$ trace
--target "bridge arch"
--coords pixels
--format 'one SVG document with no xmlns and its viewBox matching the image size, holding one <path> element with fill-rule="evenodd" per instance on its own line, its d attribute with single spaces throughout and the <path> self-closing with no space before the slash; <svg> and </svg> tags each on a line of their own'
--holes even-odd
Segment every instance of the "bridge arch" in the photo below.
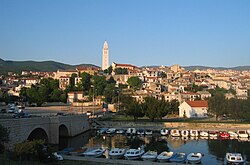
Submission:
<svg viewBox="0 0 250 165">
<path fill-rule="evenodd" d="M 59 127 L 59 137 L 68 137 L 69 135 L 69 130 L 65 124 L 61 124 Z"/>
<path fill-rule="evenodd" d="M 45 129 L 39 127 L 34 129 L 29 133 L 27 140 L 45 140 L 45 142 L 48 142 L 49 138 L 48 140 L 48 135 L 45 130 Z"/>
</svg>

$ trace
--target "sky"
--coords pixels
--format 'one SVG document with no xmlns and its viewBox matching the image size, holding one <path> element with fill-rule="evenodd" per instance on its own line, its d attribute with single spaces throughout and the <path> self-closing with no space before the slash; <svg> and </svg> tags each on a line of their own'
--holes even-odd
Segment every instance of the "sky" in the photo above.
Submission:
<svg viewBox="0 0 250 165">
<path fill-rule="evenodd" d="M 178 64 L 182 66 L 189 66 L 194 65 L 232 67 L 237 66 L 250 65 L 250 0 L 152 0 L 0 0 L 0 56 L 3 60 L 26 61 L 24 60 L 44 61 L 51 60 L 73 65 L 80 64 L 92 64 L 101 66 L 102 60 L 102 49 L 105 39 L 109 45 L 109 63 L 113 62 L 127 64 L 132 64 L 137 66 L 158 65 L 163 65 L 170 66 L 174 64 Z"/>
</svg>

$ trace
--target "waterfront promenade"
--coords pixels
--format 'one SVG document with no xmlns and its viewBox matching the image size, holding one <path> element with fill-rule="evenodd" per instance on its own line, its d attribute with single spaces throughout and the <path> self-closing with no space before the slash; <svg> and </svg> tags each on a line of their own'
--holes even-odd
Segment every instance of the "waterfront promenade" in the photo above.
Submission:
<svg viewBox="0 0 250 165">
<path fill-rule="evenodd" d="M 129 160 L 115 159 L 97 158 L 92 158 L 79 156 L 63 155 L 64 159 L 69 160 L 81 161 L 85 162 L 82 164 L 88 164 L 88 161 L 90 165 L 98 164 L 101 165 L 117 164 L 122 165 L 160 165 L 164 164 L 173 165 L 182 165 L 178 163 L 173 163 L 169 162 L 167 163 L 153 162 L 134 160 Z"/>
</svg>

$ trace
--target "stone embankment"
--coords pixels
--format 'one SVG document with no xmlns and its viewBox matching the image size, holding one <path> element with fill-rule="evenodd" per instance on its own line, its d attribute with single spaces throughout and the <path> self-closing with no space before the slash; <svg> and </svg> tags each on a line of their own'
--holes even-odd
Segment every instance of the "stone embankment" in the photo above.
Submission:
<svg viewBox="0 0 250 165">
<path fill-rule="evenodd" d="M 64 159 L 68 160 L 83 161 L 83 164 L 88 164 L 92 165 L 96 164 L 103 165 L 111 165 L 109 164 L 116 165 L 116 164 L 123 165 L 162 165 L 165 163 L 153 162 L 139 161 L 129 160 L 115 159 L 97 158 L 90 158 L 86 157 L 76 156 L 63 155 Z M 175 163 L 166 163 L 169 165 L 179 165 L 181 164 Z"/>
<path fill-rule="evenodd" d="M 101 125 L 104 127 L 124 128 L 132 127 L 139 128 L 151 129 L 156 130 L 160 130 L 161 128 L 174 129 L 174 128 L 179 129 L 187 129 L 206 130 L 220 130 L 229 131 L 229 130 L 233 131 L 242 130 L 246 130 L 250 129 L 250 124 L 242 124 L 222 123 L 195 123 L 175 122 L 130 122 L 108 121 L 100 121 Z"/>
</svg>

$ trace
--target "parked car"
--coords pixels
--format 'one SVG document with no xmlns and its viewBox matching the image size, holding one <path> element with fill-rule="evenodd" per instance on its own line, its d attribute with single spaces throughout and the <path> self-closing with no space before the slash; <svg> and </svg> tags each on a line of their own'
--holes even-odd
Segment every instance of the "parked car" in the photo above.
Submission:
<svg viewBox="0 0 250 165">
<path fill-rule="evenodd" d="M 15 106 L 11 107 L 7 110 L 7 113 L 14 113 L 18 112 L 18 108 Z"/>
</svg>

